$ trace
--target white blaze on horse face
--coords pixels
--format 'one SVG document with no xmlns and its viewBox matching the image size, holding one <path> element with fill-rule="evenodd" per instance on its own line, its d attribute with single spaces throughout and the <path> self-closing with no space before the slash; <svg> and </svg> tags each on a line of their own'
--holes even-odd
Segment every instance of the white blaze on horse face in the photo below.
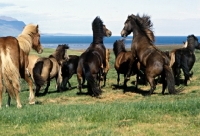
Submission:
<svg viewBox="0 0 200 136">
<path fill-rule="evenodd" d="M 184 48 L 186 48 L 188 44 L 188 42 L 186 41 L 183 47 Z"/>
</svg>

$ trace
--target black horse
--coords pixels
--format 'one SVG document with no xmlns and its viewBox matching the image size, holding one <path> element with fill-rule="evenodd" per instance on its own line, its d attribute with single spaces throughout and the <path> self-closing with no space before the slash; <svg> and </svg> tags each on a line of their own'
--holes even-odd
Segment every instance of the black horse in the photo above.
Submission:
<svg viewBox="0 0 200 136">
<path fill-rule="evenodd" d="M 163 84 L 162 89 L 162 94 L 164 94 L 164 92 L 167 86 L 168 86 L 168 90 L 170 94 L 174 94 L 176 93 L 175 88 L 175 83 L 172 69 L 168 66 L 170 61 L 166 54 L 162 52 L 154 45 L 155 37 L 153 31 L 151 30 L 153 25 L 151 21 L 149 16 L 145 15 L 144 14 L 141 18 L 139 15 L 133 15 L 133 14 L 129 16 L 125 22 L 123 30 L 121 31 L 121 35 L 122 37 L 126 37 L 128 35 L 132 32 L 134 37 L 133 38 L 131 48 L 133 58 L 137 57 L 139 61 L 145 68 L 145 73 L 147 80 L 150 84 L 151 88 L 149 94 L 152 94 L 156 88 L 155 77 L 161 75 L 162 83 Z M 133 60 L 130 64 L 129 68 L 128 77 L 130 76 L 131 67 L 134 61 Z"/>
<path fill-rule="evenodd" d="M 66 86 L 68 83 L 68 89 L 71 89 L 71 85 L 69 81 L 74 74 L 77 74 L 77 69 L 79 58 L 79 56 L 77 55 L 69 55 L 68 58 L 66 58 L 63 62 L 61 66 L 62 84 L 62 89 L 65 90 L 66 90 Z M 82 85 L 83 85 L 85 81 L 84 77 L 83 76 L 83 81 Z"/>
<path fill-rule="evenodd" d="M 80 93 L 82 93 L 82 87 L 81 82 L 83 75 L 87 81 L 88 87 L 88 94 L 93 96 L 98 97 L 102 92 L 101 88 L 99 84 L 100 80 L 100 76 L 103 74 L 103 70 L 106 66 L 106 49 L 104 45 L 103 40 L 104 36 L 110 37 L 111 35 L 111 31 L 107 29 L 100 18 L 101 17 L 96 17 L 92 23 L 93 37 L 93 41 L 84 53 L 82 53 L 79 59 L 77 70 L 77 75 L 78 85 Z"/>
<path fill-rule="evenodd" d="M 182 48 L 175 49 L 171 51 L 171 61 L 174 61 L 172 62 L 171 63 L 174 74 L 175 80 L 177 85 L 180 85 L 180 78 L 181 68 L 184 74 L 185 79 L 184 80 L 184 85 L 187 85 L 187 83 L 190 78 L 193 74 L 193 72 L 190 72 L 195 62 L 196 58 L 194 53 L 195 49 L 200 49 L 200 43 L 198 41 L 197 37 L 193 35 L 189 35 L 187 38 L 187 42 L 185 43 L 186 47 Z"/>
</svg>

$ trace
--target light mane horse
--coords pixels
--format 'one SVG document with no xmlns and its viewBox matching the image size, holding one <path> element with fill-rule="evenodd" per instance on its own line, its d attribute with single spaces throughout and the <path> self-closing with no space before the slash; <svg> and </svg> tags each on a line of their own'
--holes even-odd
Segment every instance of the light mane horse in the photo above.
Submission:
<svg viewBox="0 0 200 136">
<path fill-rule="evenodd" d="M 28 73 L 26 69 L 28 65 L 28 56 L 30 52 L 31 48 L 32 48 L 38 52 L 38 53 L 42 53 L 43 49 L 42 50 L 42 46 L 40 43 L 40 36 L 39 32 L 38 25 L 29 24 L 24 27 L 24 28 L 21 34 L 16 38 L 10 36 L 6 37 L 1 37 L 0 40 L 0 67 L 1 65 L 0 72 L 0 79 L 1 77 L 0 84 L 0 108 L 2 105 L 2 97 L 3 87 L 8 93 L 8 101 L 7 106 L 10 106 L 11 97 L 15 97 L 17 102 L 17 107 L 20 108 L 22 107 L 19 96 L 20 86 L 20 77 L 25 79 L 25 80 L 29 85 L 30 94 L 29 98 L 29 102 L 30 104 L 34 104 L 35 103 L 34 99 L 34 95 L 32 87 L 32 81 L 29 77 Z"/>
</svg>

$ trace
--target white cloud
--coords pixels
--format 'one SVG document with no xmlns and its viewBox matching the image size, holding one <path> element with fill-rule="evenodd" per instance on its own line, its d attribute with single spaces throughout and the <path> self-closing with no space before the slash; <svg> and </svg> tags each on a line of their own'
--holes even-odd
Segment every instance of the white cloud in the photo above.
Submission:
<svg viewBox="0 0 200 136">
<path fill-rule="evenodd" d="M 200 24 L 194 20 L 200 19 L 199 9 L 200 1 L 196 0 L 190 1 L 186 0 L 178 1 L 142 0 L 141 1 L 133 0 L 103 0 L 99 1 L 95 0 L 61 0 L 57 1 L 53 0 L 31 0 L 27 1 L 21 0 L 12 0 L 6 1 L 0 0 L 1 11 L 0 15 L 9 16 L 25 22 L 26 24 L 31 23 L 39 24 L 41 32 L 46 33 L 65 33 L 88 34 L 92 34 L 91 28 L 91 24 L 93 20 L 96 16 L 100 16 L 104 22 L 107 26 L 112 31 L 114 35 L 119 35 L 119 34 L 128 15 L 133 14 L 139 13 L 141 15 L 145 13 L 146 14 L 150 15 L 155 29 L 155 34 L 170 35 L 176 35 L 178 34 L 183 35 L 187 34 L 191 31 L 193 31 L 199 35 L 200 35 L 200 30 L 198 33 L 196 29 Z M 191 29 L 187 29 L 187 23 L 192 23 Z M 185 24 L 184 20 L 189 20 Z M 169 31 L 172 27 L 174 31 Z"/>
</svg>

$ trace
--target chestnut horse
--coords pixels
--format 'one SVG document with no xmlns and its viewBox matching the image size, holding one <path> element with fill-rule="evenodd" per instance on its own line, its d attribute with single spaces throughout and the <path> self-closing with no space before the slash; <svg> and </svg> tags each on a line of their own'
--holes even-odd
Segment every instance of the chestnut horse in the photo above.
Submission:
<svg viewBox="0 0 200 136">
<path fill-rule="evenodd" d="M 200 49 L 200 44 L 197 37 L 193 35 L 189 35 L 187 38 L 187 41 L 185 43 L 183 48 L 180 48 L 172 50 L 170 56 L 171 54 L 171 61 L 170 63 L 172 67 L 174 74 L 175 80 L 177 85 L 180 85 L 180 73 L 181 73 L 180 69 L 182 69 L 184 74 L 185 79 L 184 80 L 184 85 L 188 86 L 187 85 L 188 80 L 189 80 L 193 73 L 192 72 L 190 73 L 191 70 L 195 62 L 196 58 L 194 53 L 195 49 Z"/>
<path fill-rule="evenodd" d="M 92 23 L 93 37 L 93 41 L 84 53 L 82 53 L 79 59 L 79 61 L 77 69 L 77 73 L 78 87 L 81 94 L 82 92 L 82 86 L 81 82 L 83 75 L 86 78 L 88 86 L 88 94 L 94 96 L 98 97 L 102 92 L 102 91 L 99 84 L 100 78 L 103 72 L 103 68 L 104 70 L 106 66 L 106 49 L 104 45 L 103 40 L 104 36 L 110 37 L 111 35 L 111 31 L 106 28 L 102 21 L 99 17 L 96 17 Z"/>
<path fill-rule="evenodd" d="M 46 82 L 47 84 L 44 94 L 46 94 L 50 85 L 50 80 L 54 78 L 56 78 L 57 87 L 56 85 L 57 91 L 60 91 L 60 84 L 62 80 L 61 73 L 61 65 L 64 60 L 65 55 L 66 51 L 66 49 L 69 49 L 69 46 L 65 44 L 61 45 L 58 45 L 56 49 L 53 54 L 51 54 L 48 58 L 46 57 L 42 57 L 37 59 L 37 61 L 34 66 L 33 71 L 33 77 L 35 84 L 36 88 L 35 95 L 38 96 L 39 94 L 40 89 Z"/>
<path fill-rule="evenodd" d="M 42 50 L 42 46 L 40 43 L 40 36 L 39 32 L 38 25 L 36 25 L 30 24 L 25 26 L 21 34 L 16 38 L 10 36 L 6 37 L 1 37 L 0 40 L 0 92 L 0 108 L 2 105 L 2 94 L 3 90 L 1 89 L 5 88 L 8 93 L 8 101 L 7 106 L 10 106 L 11 97 L 15 97 L 17 102 L 17 107 L 20 108 L 22 107 L 19 96 L 20 86 L 20 77 L 25 79 L 25 80 L 29 85 L 30 94 L 29 97 L 29 101 L 30 105 L 35 103 L 33 90 L 32 87 L 32 81 L 29 77 L 27 70 L 28 62 L 28 56 L 31 49 L 32 48 L 38 52 L 38 53 L 42 53 L 43 49 Z"/>
<path fill-rule="evenodd" d="M 103 73 L 101 78 L 102 78 L 100 83 L 100 87 L 102 84 L 102 87 L 105 87 L 106 86 L 107 74 L 110 68 L 109 59 L 110 61 L 110 50 L 108 49 L 106 49 L 106 66 L 103 71 Z M 103 86 L 102 83 L 102 79 L 103 81 Z"/>
<path fill-rule="evenodd" d="M 157 76 L 161 75 L 162 83 L 162 93 L 163 95 L 166 88 L 167 87 L 170 94 L 174 94 L 176 93 L 175 88 L 175 82 L 172 69 L 169 65 L 170 60 L 169 59 L 169 58 L 154 45 L 155 37 L 153 31 L 151 30 L 153 25 L 151 21 L 149 16 L 145 15 L 144 14 L 141 18 L 139 15 L 135 15 L 131 14 L 133 15 L 128 16 L 127 20 L 125 21 L 123 30 L 121 32 L 121 36 L 123 37 L 127 37 L 132 31 L 133 33 L 133 38 L 131 47 L 131 51 L 133 56 L 133 58 L 138 58 L 139 62 L 145 67 L 145 73 L 147 80 L 150 84 L 150 89 L 149 94 L 152 94 L 156 88 L 155 79 Z M 134 62 L 132 58 L 132 60 L 130 64 L 128 72 L 128 76 L 130 76 L 131 70 L 130 68 Z"/>
<path fill-rule="evenodd" d="M 125 47 L 124 40 L 116 40 L 113 45 L 113 51 L 115 55 L 115 62 L 114 66 L 116 71 L 117 71 L 118 78 L 117 79 L 117 85 L 119 88 L 120 74 L 124 74 L 124 85 L 123 83 L 124 89 L 127 87 L 127 82 L 126 77 L 128 70 L 130 62 L 133 58 L 132 56 L 132 52 L 130 51 L 126 51 Z M 135 59 L 133 63 L 133 65 L 131 69 L 132 71 L 131 70 L 131 75 L 134 75 L 138 73 L 139 72 L 138 67 L 140 67 L 139 63 L 137 59 Z M 136 89 L 137 87 L 138 75 L 136 78 Z"/>
</svg>

